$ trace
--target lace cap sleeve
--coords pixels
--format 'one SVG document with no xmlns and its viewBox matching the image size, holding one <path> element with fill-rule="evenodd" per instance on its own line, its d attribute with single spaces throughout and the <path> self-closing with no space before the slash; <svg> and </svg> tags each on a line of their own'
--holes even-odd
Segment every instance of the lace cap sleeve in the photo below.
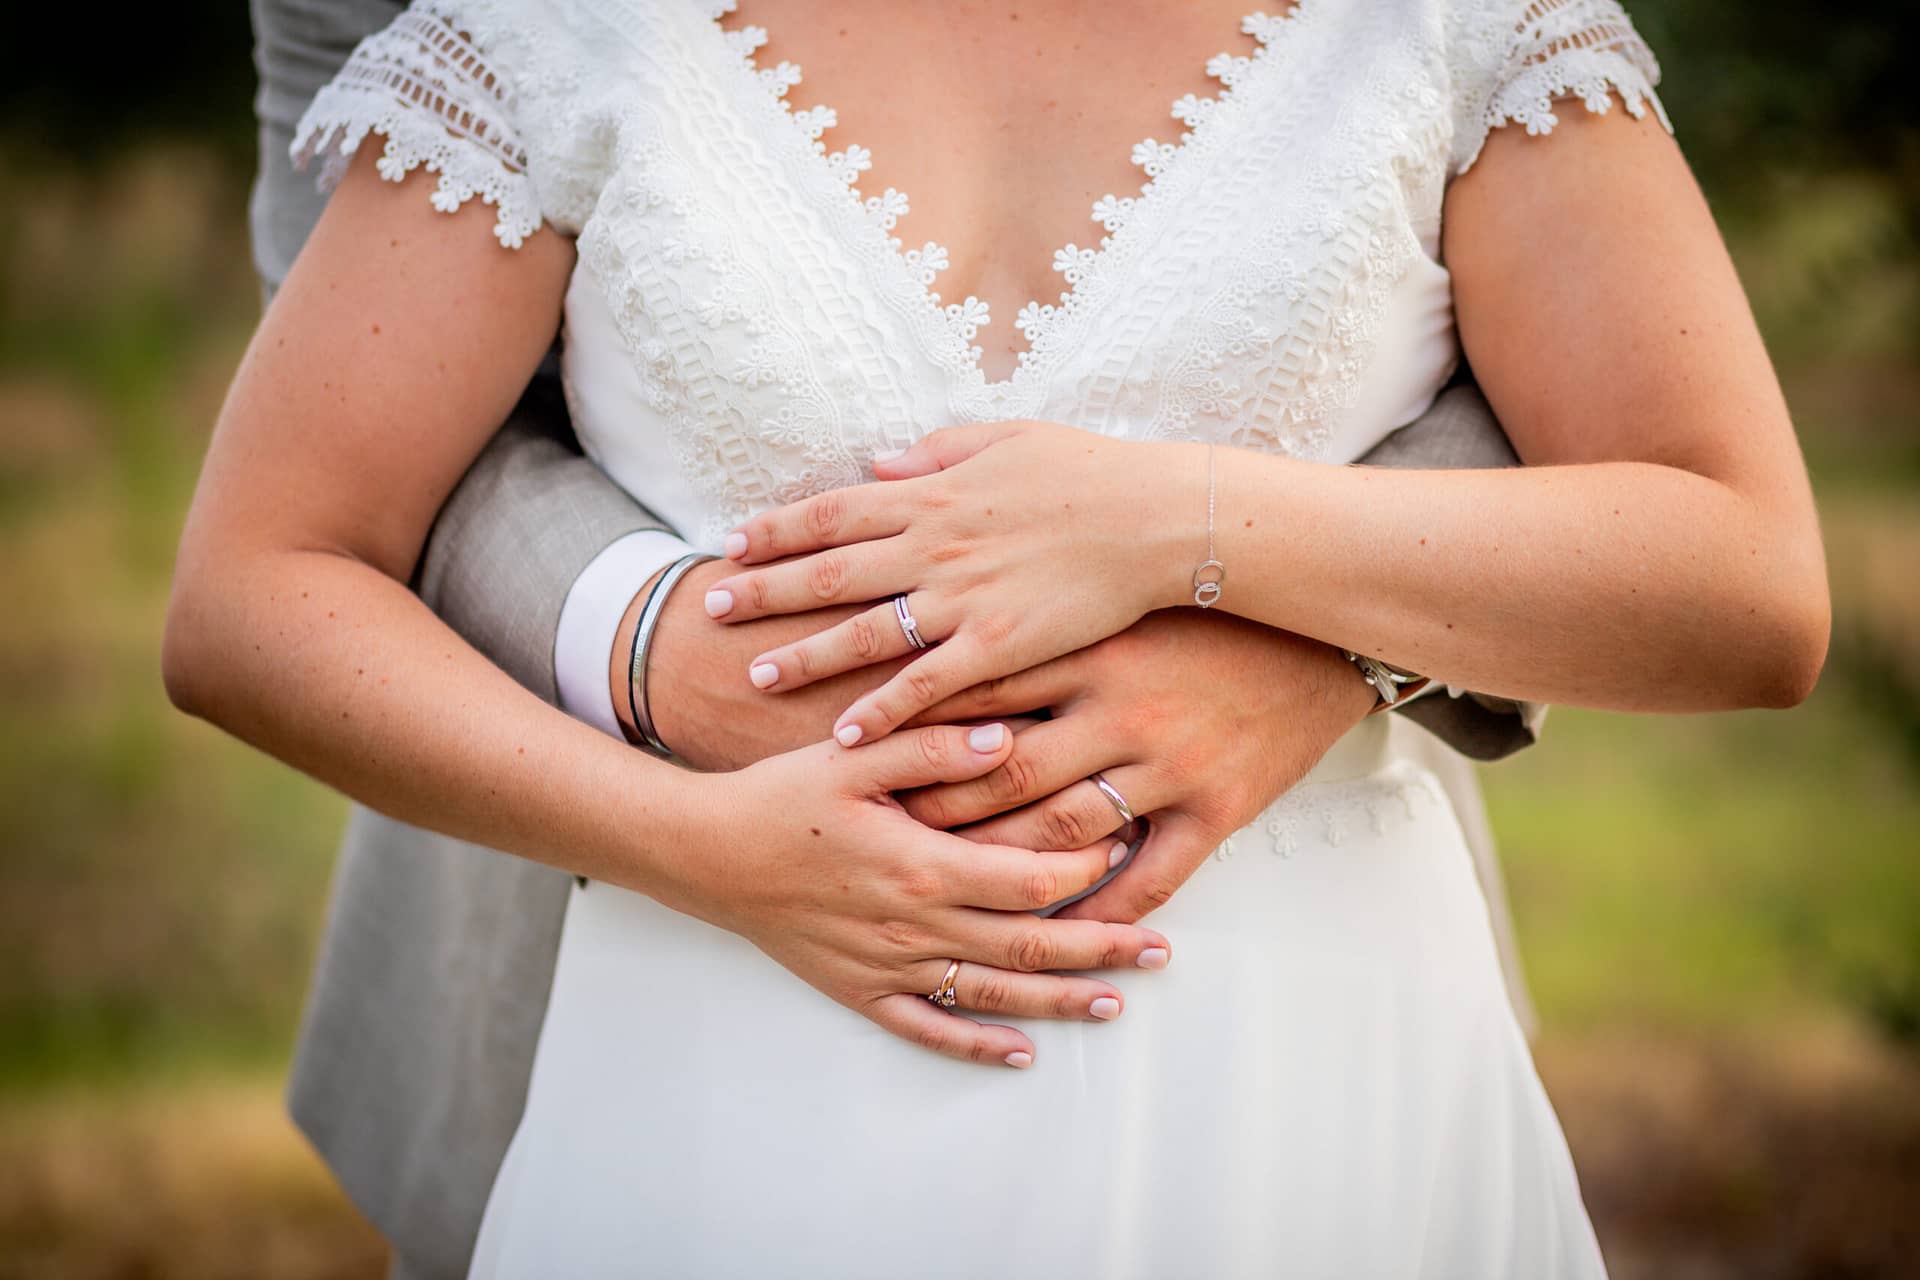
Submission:
<svg viewBox="0 0 1920 1280">
<path fill-rule="evenodd" d="M 371 132 L 387 139 L 377 168 L 384 179 L 397 182 L 421 165 L 440 176 L 431 203 L 442 212 L 452 212 L 477 196 L 496 210 L 495 235 L 503 245 L 515 249 L 542 224 L 541 204 L 529 174 L 527 150 L 514 127 L 514 95 L 507 76 L 493 66 L 457 25 L 448 5 L 418 0 L 389 26 L 363 40 L 335 78 L 320 90 L 297 126 L 291 152 L 296 169 L 322 159 L 319 181 L 325 190 L 339 181 L 354 153 Z"/>
<path fill-rule="evenodd" d="M 1559 99 L 1578 98 L 1588 111 L 1602 114 L 1612 107 L 1611 93 L 1617 93 L 1631 115 L 1644 118 L 1649 106 L 1669 133 L 1673 128 L 1653 88 L 1661 76 L 1656 58 L 1616 0 L 1461 0 L 1453 12 L 1456 25 L 1451 58 L 1456 97 L 1451 172 L 1455 177 L 1472 167 L 1492 129 L 1511 123 L 1524 125 L 1531 136 L 1549 133 L 1559 121 L 1552 105 Z"/>
</svg>

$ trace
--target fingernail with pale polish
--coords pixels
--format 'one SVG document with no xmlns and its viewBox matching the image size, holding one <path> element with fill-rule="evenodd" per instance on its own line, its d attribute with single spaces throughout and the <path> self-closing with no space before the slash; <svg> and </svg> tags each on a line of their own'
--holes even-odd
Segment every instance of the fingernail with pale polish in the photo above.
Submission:
<svg viewBox="0 0 1920 1280">
<path fill-rule="evenodd" d="M 878 462 L 885 462 L 897 459 L 905 455 L 909 451 L 906 449 L 894 449 L 875 453 L 873 461 Z"/>
<path fill-rule="evenodd" d="M 836 740 L 844 747 L 851 747 L 859 741 L 862 735 L 862 729 L 856 724 L 850 724 L 837 729 L 834 735 Z"/>
<path fill-rule="evenodd" d="M 1024 1051 L 1015 1051 L 1006 1055 L 1004 1060 L 1006 1064 L 1017 1069 L 1024 1069 L 1030 1066 L 1032 1061 L 1032 1055 Z"/>
<path fill-rule="evenodd" d="M 711 618 L 721 618 L 731 611 L 734 605 L 734 596 L 729 590 L 716 589 L 708 592 L 704 598 L 705 608 Z"/>
<path fill-rule="evenodd" d="M 999 723 L 975 727 L 968 733 L 968 743 L 974 751 L 984 754 L 994 752 L 1000 748 L 1005 738 L 1005 727 Z"/>
<path fill-rule="evenodd" d="M 1150 947 L 1140 952 L 1135 962 L 1138 967 L 1150 969 L 1160 969 L 1166 967 L 1169 961 L 1169 954 L 1167 949 L 1159 947 Z"/>
<path fill-rule="evenodd" d="M 1118 867 L 1127 855 L 1128 845 L 1124 842 L 1116 842 L 1110 851 L 1109 864 L 1110 869 Z"/>
<path fill-rule="evenodd" d="M 769 663 L 759 663 L 750 667 L 750 679 L 756 687 L 764 689 L 772 685 L 779 679 L 780 673 L 779 669 L 776 665 Z"/>
<path fill-rule="evenodd" d="M 1110 1020 L 1120 1014 L 1120 1004 L 1118 1000 L 1111 997 L 1100 997 L 1091 1002 L 1089 1013 L 1093 1018 L 1101 1020 Z"/>
<path fill-rule="evenodd" d="M 723 541 L 723 552 L 726 559 L 739 559 L 746 553 L 748 545 L 748 538 L 742 533 L 735 532 L 727 535 Z"/>
</svg>

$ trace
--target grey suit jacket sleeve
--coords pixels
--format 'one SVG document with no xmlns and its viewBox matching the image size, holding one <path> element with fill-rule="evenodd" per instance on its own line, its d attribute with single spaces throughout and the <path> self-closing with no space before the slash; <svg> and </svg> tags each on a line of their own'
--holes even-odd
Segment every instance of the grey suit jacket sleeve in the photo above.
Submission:
<svg viewBox="0 0 1920 1280">
<path fill-rule="evenodd" d="M 1358 461 L 1363 465 L 1435 469 L 1493 468 L 1519 465 L 1519 459 L 1482 394 L 1471 381 L 1462 381 L 1444 391 L 1422 417 L 1396 431 Z M 1540 704 L 1523 703 L 1471 692 L 1455 697 L 1437 693 L 1411 701 L 1398 712 L 1429 730 L 1462 754 L 1478 760 L 1496 760 L 1532 744 L 1539 736 L 1547 708 Z"/>
<path fill-rule="evenodd" d="M 612 542 L 630 532 L 667 527 L 575 449 L 567 413 L 554 378 L 538 377 L 503 428 L 476 460 L 437 517 L 415 583 L 423 600 L 447 623 L 522 684 L 549 702 L 558 702 L 553 652 L 560 614 L 571 587 L 587 564 Z"/>
</svg>

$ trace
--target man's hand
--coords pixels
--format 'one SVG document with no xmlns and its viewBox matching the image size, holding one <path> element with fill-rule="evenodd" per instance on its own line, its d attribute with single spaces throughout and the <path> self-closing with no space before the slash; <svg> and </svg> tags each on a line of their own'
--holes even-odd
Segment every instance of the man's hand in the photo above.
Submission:
<svg viewBox="0 0 1920 1280">
<path fill-rule="evenodd" d="M 942 723 L 1049 709 L 1053 718 L 1018 732 L 1010 759 L 981 778 L 914 791 L 902 797 L 909 813 L 927 824 L 995 844 L 1035 848 L 1082 848 L 1123 825 L 1117 809 L 1087 777 L 1100 771 L 1135 812 L 1149 819 L 1150 835 L 1131 863 L 1101 889 L 1057 913 L 1063 917 L 1132 922 L 1166 902 L 1216 846 L 1299 780 L 1374 704 L 1377 696 L 1339 652 L 1324 644 L 1226 615 L 1176 610 L 1152 613 L 1124 633 L 1022 673 L 976 687 L 930 709 L 917 723 Z"/>
<path fill-rule="evenodd" d="M 829 739 L 835 717 L 853 699 L 892 675 L 905 660 L 852 672 L 772 696 L 753 687 L 747 673 L 753 657 L 771 647 L 791 642 L 861 611 L 853 606 L 824 609 L 808 614 L 774 616 L 728 628 L 709 619 L 701 603 L 709 585 L 737 569 L 724 561 L 695 565 L 675 587 L 656 626 L 648 667 L 650 711 L 661 739 L 688 764 L 704 772 L 739 769 L 776 754 Z M 610 658 L 609 681 L 617 716 L 631 729 L 628 694 L 629 662 L 633 633 L 651 582 L 637 594 L 621 625 Z"/>
</svg>

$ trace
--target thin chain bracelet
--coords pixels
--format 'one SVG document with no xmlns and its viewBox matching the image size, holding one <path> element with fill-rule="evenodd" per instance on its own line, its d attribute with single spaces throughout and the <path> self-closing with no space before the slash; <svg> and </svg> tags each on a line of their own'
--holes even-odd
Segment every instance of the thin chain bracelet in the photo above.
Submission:
<svg viewBox="0 0 1920 1280">
<path fill-rule="evenodd" d="M 1220 599 L 1227 570 L 1223 563 L 1215 557 L 1215 513 L 1216 497 L 1215 474 L 1215 443 L 1208 441 L 1208 456 L 1207 558 L 1194 570 L 1192 577 L 1195 604 L 1202 609 L 1210 608 Z"/>
</svg>

